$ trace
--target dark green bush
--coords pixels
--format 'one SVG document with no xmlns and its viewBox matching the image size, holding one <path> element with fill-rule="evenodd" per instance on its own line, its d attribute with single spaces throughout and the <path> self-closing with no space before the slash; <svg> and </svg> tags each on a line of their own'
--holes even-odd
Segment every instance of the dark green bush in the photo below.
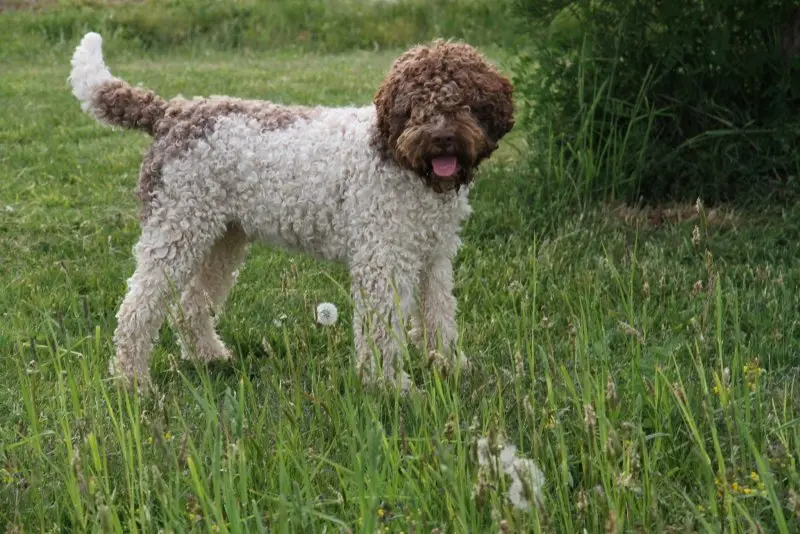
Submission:
<svg viewBox="0 0 800 534">
<path fill-rule="evenodd" d="M 797 192 L 800 114 L 800 10 L 793 0 L 517 0 L 517 11 L 533 26 L 548 26 L 548 37 L 525 50 L 517 64 L 515 80 L 518 96 L 527 102 L 521 122 L 528 127 L 534 169 L 555 187 L 566 182 L 582 194 L 593 196 L 657 200 L 702 196 L 709 201 L 749 198 L 795 197 Z"/>
</svg>

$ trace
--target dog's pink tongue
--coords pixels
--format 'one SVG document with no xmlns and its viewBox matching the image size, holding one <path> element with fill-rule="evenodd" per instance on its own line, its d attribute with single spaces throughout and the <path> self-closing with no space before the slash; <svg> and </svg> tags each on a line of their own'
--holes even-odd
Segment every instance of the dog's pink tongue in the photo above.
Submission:
<svg viewBox="0 0 800 534">
<path fill-rule="evenodd" d="M 456 156 L 441 156 L 433 159 L 432 162 L 433 172 L 440 177 L 449 177 L 456 173 L 458 164 Z"/>
</svg>

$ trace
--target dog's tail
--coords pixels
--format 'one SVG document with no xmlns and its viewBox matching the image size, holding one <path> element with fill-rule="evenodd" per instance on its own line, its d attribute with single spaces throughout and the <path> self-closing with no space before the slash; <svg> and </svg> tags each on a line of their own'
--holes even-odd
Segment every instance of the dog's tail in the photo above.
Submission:
<svg viewBox="0 0 800 534">
<path fill-rule="evenodd" d="M 131 129 L 140 129 L 153 136 L 158 122 L 165 116 L 167 103 L 152 91 L 132 86 L 126 82 L 113 76 L 105 65 L 102 54 L 102 38 L 98 33 L 90 32 L 83 37 L 72 58 L 72 70 L 69 78 L 74 96 L 80 101 L 82 109 L 91 114 L 99 121 L 106 124 L 120 126 Z"/>
</svg>

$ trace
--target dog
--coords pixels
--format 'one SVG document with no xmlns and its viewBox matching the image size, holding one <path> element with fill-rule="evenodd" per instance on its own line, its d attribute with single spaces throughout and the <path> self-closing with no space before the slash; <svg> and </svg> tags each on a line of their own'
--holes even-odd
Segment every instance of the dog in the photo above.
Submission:
<svg viewBox="0 0 800 534">
<path fill-rule="evenodd" d="M 400 357 L 408 320 L 414 325 L 410 336 L 427 351 L 438 350 L 451 364 L 468 363 L 458 354 L 452 260 L 460 244 L 460 227 L 471 212 L 468 196 L 476 168 L 489 157 L 514 124 L 513 86 L 487 59 L 468 44 L 439 40 L 409 49 L 395 60 L 373 99 L 373 106 L 336 108 L 291 106 L 264 101 L 222 97 L 165 100 L 152 91 L 131 85 L 113 76 L 104 63 L 101 36 L 88 32 L 73 55 L 70 85 L 82 108 L 103 124 L 144 131 L 155 139 L 142 160 L 137 190 L 141 206 L 141 235 L 134 249 L 137 264 L 118 312 L 110 374 L 145 391 L 150 387 L 149 360 L 155 338 L 167 314 L 173 290 L 181 294 L 174 320 L 184 358 L 202 361 L 227 360 L 233 356 L 216 333 L 211 308 L 221 308 L 252 242 L 260 241 L 347 264 L 351 276 L 356 366 L 362 381 L 390 383 L 405 390 L 413 385 Z"/>
</svg>

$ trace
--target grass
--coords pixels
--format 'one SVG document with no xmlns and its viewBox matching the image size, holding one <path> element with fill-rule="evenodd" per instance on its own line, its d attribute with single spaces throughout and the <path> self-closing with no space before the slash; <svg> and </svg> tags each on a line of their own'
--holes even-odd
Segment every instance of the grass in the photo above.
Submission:
<svg viewBox="0 0 800 534">
<path fill-rule="evenodd" d="M 537 195 L 541 188 L 519 165 L 526 148 L 518 131 L 482 173 L 473 195 L 474 215 L 466 226 L 455 273 L 462 347 L 477 366 L 474 374 L 443 378 L 416 355 L 407 363 L 421 391 L 408 397 L 362 391 L 353 370 L 346 272 L 342 268 L 260 246 L 252 252 L 220 324 L 220 333 L 239 358 L 233 364 L 198 367 L 177 360 L 175 337 L 164 328 L 152 363 L 159 394 L 150 399 L 127 395 L 107 380 L 114 315 L 133 267 L 130 251 L 138 232 L 133 190 L 145 136 L 101 128 L 80 112 L 66 85 L 69 54 L 48 49 L 7 59 L 0 84 L 0 241 L 0 523 L 8 531 L 119 531 L 432 532 L 530 531 L 535 532 L 792 532 L 800 529 L 798 396 L 800 211 L 763 206 L 752 211 L 686 206 L 642 210 L 590 204 L 581 209 Z M 146 60 L 111 45 L 106 55 L 114 73 L 167 94 L 233 94 L 299 103 L 366 103 L 397 50 L 322 55 L 289 50 L 265 54 L 212 51 L 151 52 Z M 474 457 L 478 438 L 515 443 L 520 455 L 535 459 L 546 477 L 541 506 L 524 512 L 507 500 L 509 479 L 486 480 Z M 341 311 L 339 323 L 325 329 L 314 324 L 312 308 L 320 301 L 334 301 Z M 490 51 L 503 64 L 506 54 Z"/>
<path fill-rule="evenodd" d="M 152 50 L 181 48 L 273 50 L 283 48 L 331 53 L 359 49 L 389 49 L 442 36 L 462 38 L 479 44 L 510 44 L 520 36 L 509 15 L 513 0 L 461 0 L 456 4 L 448 0 L 274 0 L 266 2 L 257 0 L 114 0 L 111 4 L 106 0 L 42 0 L 30 3 L 25 0 L 10 0 L 8 10 L 0 19 L 0 31 L 4 36 L 4 53 L 36 56 L 40 48 L 73 42 L 89 30 L 100 32 L 109 39 L 122 41 L 129 47 Z"/>
</svg>

